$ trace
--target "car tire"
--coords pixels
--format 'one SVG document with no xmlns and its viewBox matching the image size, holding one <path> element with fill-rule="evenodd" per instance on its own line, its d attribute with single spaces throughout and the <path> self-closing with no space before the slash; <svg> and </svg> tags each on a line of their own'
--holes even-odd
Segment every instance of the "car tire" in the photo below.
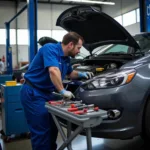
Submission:
<svg viewBox="0 0 150 150">
<path fill-rule="evenodd" d="M 149 142 L 150 140 L 150 118 L 149 120 L 150 116 L 150 98 L 149 98 L 146 104 L 143 117 L 142 128 L 142 135 L 141 133 L 142 140 L 143 138 L 145 142 Z"/>
</svg>

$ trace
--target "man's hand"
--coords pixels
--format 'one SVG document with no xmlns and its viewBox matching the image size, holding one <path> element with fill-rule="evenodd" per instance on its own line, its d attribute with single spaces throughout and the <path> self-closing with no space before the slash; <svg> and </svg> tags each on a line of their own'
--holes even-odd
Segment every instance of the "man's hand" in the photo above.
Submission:
<svg viewBox="0 0 150 150">
<path fill-rule="evenodd" d="M 75 97 L 72 92 L 68 91 L 64 89 L 60 91 L 60 93 L 64 98 L 66 100 L 70 100 L 71 98 L 75 98 Z"/>
<path fill-rule="evenodd" d="M 91 72 L 78 72 L 79 79 L 80 78 L 84 78 L 89 79 L 93 77 L 95 75 Z"/>
</svg>

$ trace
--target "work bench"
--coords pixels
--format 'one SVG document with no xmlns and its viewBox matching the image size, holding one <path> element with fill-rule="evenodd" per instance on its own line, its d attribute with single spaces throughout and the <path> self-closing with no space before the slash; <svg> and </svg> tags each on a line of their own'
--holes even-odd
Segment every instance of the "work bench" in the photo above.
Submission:
<svg viewBox="0 0 150 150">
<path fill-rule="evenodd" d="M 86 133 L 87 146 L 87 150 L 92 150 L 91 132 L 91 128 L 96 126 L 100 125 L 103 120 L 104 119 L 108 117 L 107 112 L 108 111 L 102 110 L 101 110 L 90 113 L 79 115 L 73 114 L 75 113 L 69 112 L 67 111 L 68 107 L 69 106 L 62 106 L 52 105 L 47 102 L 46 102 L 45 106 L 48 110 L 49 114 L 50 112 L 52 116 L 60 134 L 64 142 L 60 147 L 58 150 L 64 150 L 67 146 L 68 150 L 72 150 L 71 145 L 71 143 L 74 139 L 78 135 L 83 131 L 87 132 Z M 62 125 L 59 119 L 60 118 L 61 118 L 67 121 L 67 136 L 66 136 L 62 127 Z M 78 126 L 73 132 L 72 130 L 72 124 L 74 124 Z"/>
</svg>

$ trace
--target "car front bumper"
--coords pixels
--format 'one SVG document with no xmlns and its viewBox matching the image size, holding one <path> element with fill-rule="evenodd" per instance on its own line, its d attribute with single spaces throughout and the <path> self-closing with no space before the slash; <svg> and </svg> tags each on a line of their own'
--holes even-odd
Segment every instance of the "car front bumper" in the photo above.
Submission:
<svg viewBox="0 0 150 150">
<path fill-rule="evenodd" d="M 103 120 L 102 124 L 92 129 L 92 136 L 95 137 L 111 138 L 118 139 L 126 139 L 139 135 L 142 129 L 141 126 L 143 110 L 142 102 L 144 98 L 145 93 L 144 89 L 142 92 L 140 87 L 134 87 L 134 84 L 129 84 L 115 88 L 103 89 L 88 91 L 85 90 L 81 87 L 79 87 L 76 92 L 76 97 L 77 97 L 85 103 L 88 104 L 95 104 L 96 107 L 97 105 L 100 109 L 109 110 L 118 109 L 121 113 L 119 117 L 115 119 L 109 119 Z"/>
</svg>

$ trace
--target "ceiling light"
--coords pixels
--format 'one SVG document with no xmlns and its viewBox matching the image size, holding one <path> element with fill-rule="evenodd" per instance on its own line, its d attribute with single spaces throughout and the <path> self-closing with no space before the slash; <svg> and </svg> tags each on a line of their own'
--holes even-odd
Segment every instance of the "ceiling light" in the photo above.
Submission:
<svg viewBox="0 0 150 150">
<path fill-rule="evenodd" d="M 113 2 L 107 2 L 97 1 L 83 0 L 62 0 L 65 1 L 73 2 L 80 3 L 86 3 L 99 4 L 111 5 L 115 5 L 115 3 Z"/>
</svg>

